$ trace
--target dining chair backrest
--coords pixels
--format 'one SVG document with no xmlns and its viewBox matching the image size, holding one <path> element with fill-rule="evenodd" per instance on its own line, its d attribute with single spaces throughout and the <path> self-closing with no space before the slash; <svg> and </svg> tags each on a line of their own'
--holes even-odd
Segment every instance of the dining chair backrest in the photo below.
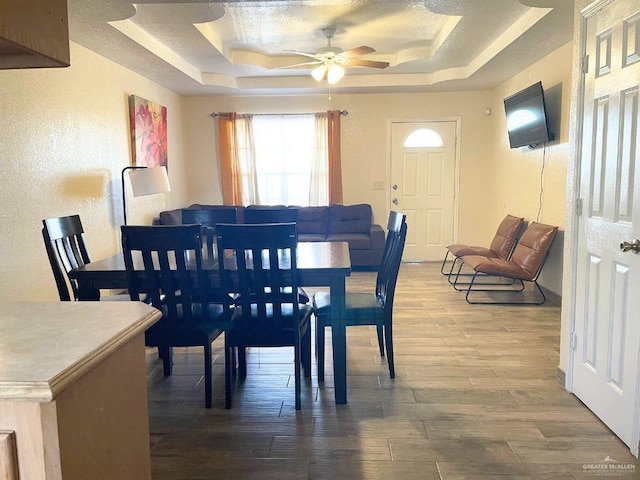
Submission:
<svg viewBox="0 0 640 480">
<path fill-rule="evenodd" d="M 203 266 L 201 230 L 199 225 L 159 225 L 154 226 L 122 226 L 122 246 L 131 300 L 137 301 L 145 294 L 153 306 L 163 311 L 165 322 L 191 322 L 193 317 L 206 318 L 213 314 L 212 309 L 222 303 L 222 308 L 229 311 L 232 299 L 220 293 L 220 288 L 213 285 Z M 228 302 L 220 301 L 229 298 Z"/>
<path fill-rule="evenodd" d="M 239 293 L 242 315 L 238 328 L 248 330 L 261 329 L 272 330 L 285 327 L 284 318 L 297 318 L 299 306 L 296 295 L 290 292 L 297 292 L 298 282 L 296 253 L 297 243 L 297 231 L 295 222 L 266 224 L 218 225 L 217 234 L 218 261 L 222 282 L 230 292 Z"/>
<path fill-rule="evenodd" d="M 204 268 L 200 225 L 161 225 L 157 226 L 122 226 L 122 246 L 130 296 L 132 301 L 139 301 L 142 295 L 163 313 L 161 320 L 145 330 L 145 345 L 157 347 L 162 362 L 165 377 L 172 374 L 172 347 L 203 347 L 205 398 L 205 406 L 210 409 L 212 402 L 212 342 L 232 327 L 233 315 L 232 300 L 220 287 L 216 287 L 208 269 Z M 225 407 L 231 408 L 231 353 L 225 342 Z"/>
<path fill-rule="evenodd" d="M 378 271 L 376 283 L 376 297 L 382 308 L 388 312 L 392 312 L 394 294 L 407 233 L 406 215 L 400 213 L 395 211 L 391 211 L 389 216 L 387 228 L 387 235 L 382 259 Z"/>
<path fill-rule="evenodd" d="M 280 223 L 298 222 L 298 209 L 294 208 L 261 208 L 257 207 L 250 207 L 244 210 L 244 223 L 249 224 Z"/>
<path fill-rule="evenodd" d="M 213 256 L 216 227 L 217 223 L 224 223 L 231 224 L 236 223 L 237 217 L 237 207 L 217 207 L 219 208 L 193 209 L 182 209 L 182 224 L 198 224 L 202 226 L 203 240 L 207 247 L 207 252 L 210 257 Z"/>
<path fill-rule="evenodd" d="M 68 272 L 91 262 L 84 238 L 84 232 L 79 215 L 72 215 L 63 217 L 44 219 L 42 233 L 46 250 L 53 273 L 60 301 L 78 300 L 78 287 L 76 282 L 68 277 Z"/>
</svg>

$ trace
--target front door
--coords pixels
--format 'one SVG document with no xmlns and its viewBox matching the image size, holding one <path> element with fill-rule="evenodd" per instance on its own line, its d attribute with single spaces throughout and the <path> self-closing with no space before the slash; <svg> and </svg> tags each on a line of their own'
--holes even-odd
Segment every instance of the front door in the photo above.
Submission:
<svg viewBox="0 0 640 480">
<path fill-rule="evenodd" d="M 446 247 L 453 242 L 455 187 L 456 131 L 457 124 L 453 121 L 436 121 L 420 123 L 391 123 L 391 209 L 401 211 L 407 215 L 408 230 L 403 257 L 404 261 L 441 261 Z"/>
<path fill-rule="evenodd" d="M 600 2 L 600 6 L 586 12 L 586 29 L 584 33 L 588 66 L 584 79 L 582 138 L 579 194 L 582 202 L 582 212 L 578 219 L 577 242 L 574 355 L 573 360 L 573 392 L 614 432 L 637 454 L 639 424 L 637 399 L 640 342 L 640 256 L 631 250 L 621 251 L 621 244 L 640 237 L 640 120 L 639 109 L 640 57 L 640 11 L 638 2 L 616 0 L 612 2 Z"/>
</svg>

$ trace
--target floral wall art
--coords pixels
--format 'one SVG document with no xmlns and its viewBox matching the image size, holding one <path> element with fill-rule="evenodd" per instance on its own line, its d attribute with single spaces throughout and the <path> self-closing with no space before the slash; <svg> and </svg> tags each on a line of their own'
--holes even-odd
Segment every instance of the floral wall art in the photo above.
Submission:
<svg viewBox="0 0 640 480">
<path fill-rule="evenodd" d="M 131 94 L 129 100 L 131 138 L 133 157 L 133 165 L 151 167 L 167 166 L 167 108 L 161 105 Z"/>
</svg>

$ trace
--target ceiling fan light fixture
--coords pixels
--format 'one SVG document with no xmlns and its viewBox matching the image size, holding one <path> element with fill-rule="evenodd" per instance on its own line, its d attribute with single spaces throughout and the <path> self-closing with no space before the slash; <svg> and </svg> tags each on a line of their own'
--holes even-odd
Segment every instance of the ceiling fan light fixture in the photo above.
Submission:
<svg viewBox="0 0 640 480">
<path fill-rule="evenodd" d="M 326 69 L 326 65 L 320 65 L 312 70 L 311 73 L 312 77 L 317 81 L 321 81 L 324 77 Z"/>
<path fill-rule="evenodd" d="M 334 64 L 329 67 L 327 77 L 329 84 L 334 84 L 338 82 L 344 76 L 345 72 L 341 65 Z"/>
</svg>

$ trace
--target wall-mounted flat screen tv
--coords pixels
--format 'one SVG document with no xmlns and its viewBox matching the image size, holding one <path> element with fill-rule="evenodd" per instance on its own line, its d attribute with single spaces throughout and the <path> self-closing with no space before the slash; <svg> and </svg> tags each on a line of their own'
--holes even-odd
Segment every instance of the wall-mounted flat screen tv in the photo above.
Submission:
<svg viewBox="0 0 640 480">
<path fill-rule="evenodd" d="M 511 149 L 527 145 L 533 148 L 538 145 L 553 139 L 553 135 L 549 131 L 544 96 L 544 92 L 540 81 L 504 99 L 504 103 L 506 115 L 508 135 Z"/>
</svg>

